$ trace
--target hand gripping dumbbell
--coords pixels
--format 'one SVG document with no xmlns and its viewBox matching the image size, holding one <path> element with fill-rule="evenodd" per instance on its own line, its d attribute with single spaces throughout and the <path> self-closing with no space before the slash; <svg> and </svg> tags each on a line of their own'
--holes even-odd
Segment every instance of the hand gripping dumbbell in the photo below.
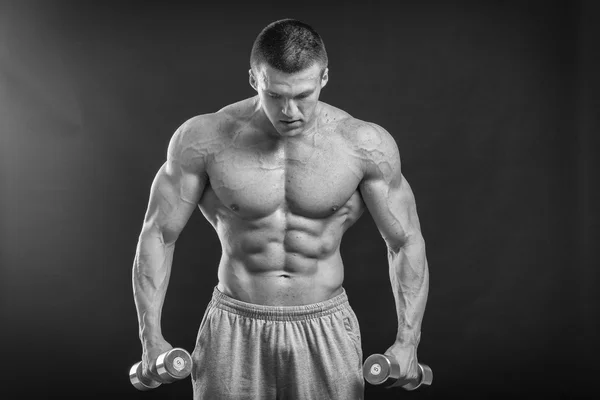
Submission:
<svg viewBox="0 0 600 400">
<path fill-rule="evenodd" d="M 159 355 L 156 361 L 156 368 L 159 375 L 164 383 L 169 383 L 183 379 L 190 375 L 192 367 L 192 360 L 191 356 L 186 350 L 179 348 L 174 348 Z M 144 379 L 142 376 L 142 364 L 141 361 L 132 366 L 129 373 L 130 380 L 132 384 L 136 389 L 144 391 L 153 389 L 161 385 L 161 382 L 157 382 L 153 380 Z"/>
<path fill-rule="evenodd" d="M 399 380 L 401 371 L 398 363 L 394 357 L 390 355 L 374 354 L 366 359 L 363 365 L 363 376 L 366 381 L 373 385 L 380 385 L 385 384 L 387 388 L 392 386 Z M 420 374 L 420 378 L 418 383 L 411 383 L 401 386 L 407 390 L 414 390 L 418 388 L 422 385 L 431 385 L 433 378 L 432 370 L 428 365 L 418 363 Z"/>
</svg>

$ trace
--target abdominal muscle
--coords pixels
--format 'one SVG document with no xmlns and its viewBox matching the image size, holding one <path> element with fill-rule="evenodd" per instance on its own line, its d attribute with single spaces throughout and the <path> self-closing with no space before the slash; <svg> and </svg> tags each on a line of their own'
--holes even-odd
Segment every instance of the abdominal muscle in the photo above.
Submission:
<svg viewBox="0 0 600 400">
<path fill-rule="evenodd" d="M 218 290 L 235 299 L 254 304 L 278 306 L 291 306 L 312 304 L 327 300 L 341 293 L 344 276 L 343 262 L 340 253 L 340 244 L 343 233 L 357 219 L 361 212 L 361 200 L 359 195 L 352 196 L 348 203 L 324 218 L 304 218 L 280 207 L 269 215 L 259 218 L 242 218 L 223 205 L 209 188 L 210 193 L 206 193 L 200 206 L 203 213 L 215 228 L 220 239 L 223 251 L 218 272 Z"/>
<path fill-rule="evenodd" d="M 323 226 L 313 227 L 323 231 L 318 235 L 297 228 L 281 230 L 275 220 L 271 226 L 251 227 L 233 229 L 229 227 L 227 237 L 221 237 L 224 249 L 218 272 L 220 291 L 236 299 L 255 304 L 285 306 L 312 304 L 326 300 L 340 293 L 344 276 L 343 265 L 339 250 L 340 228 L 337 234 Z M 312 225 L 325 225 L 322 221 L 312 221 Z M 242 225 L 253 225 L 243 221 Z"/>
<path fill-rule="evenodd" d="M 247 263 L 242 260 L 234 259 L 224 257 L 219 268 L 219 280 L 218 289 L 226 295 L 245 302 L 256 304 L 278 306 L 290 306 L 312 304 L 327 300 L 342 292 L 343 270 L 339 254 L 337 259 L 322 261 L 310 260 L 313 265 L 309 268 L 312 272 L 262 268 L 249 268 Z M 296 255 L 300 259 L 302 256 Z"/>
</svg>

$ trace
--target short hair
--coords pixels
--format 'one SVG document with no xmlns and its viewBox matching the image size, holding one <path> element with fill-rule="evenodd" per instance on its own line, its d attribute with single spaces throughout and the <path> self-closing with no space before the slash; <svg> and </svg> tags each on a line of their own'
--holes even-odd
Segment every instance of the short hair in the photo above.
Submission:
<svg viewBox="0 0 600 400">
<path fill-rule="evenodd" d="M 310 67 L 316 62 L 321 64 L 323 70 L 328 66 L 328 58 L 324 44 L 319 34 L 309 25 L 295 19 L 281 19 L 266 26 L 255 39 L 251 52 L 250 63 L 252 69 L 256 71 L 259 65 L 263 62 L 276 69 L 285 73 L 294 73 Z"/>
</svg>

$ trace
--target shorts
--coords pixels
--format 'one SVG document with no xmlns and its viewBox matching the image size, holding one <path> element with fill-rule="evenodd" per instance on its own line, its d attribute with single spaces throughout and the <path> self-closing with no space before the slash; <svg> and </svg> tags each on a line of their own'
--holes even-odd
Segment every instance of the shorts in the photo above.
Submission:
<svg viewBox="0 0 600 400">
<path fill-rule="evenodd" d="M 356 400 L 363 399 L 364 393 L 361 340 L 358 321 L 350 306 L 345 291 L 333 298 L 319 303 L 301 306 L 265 306 L 248 303 L 233 299 L 215 288 L 199 329 L 196 345 L 193 354 L 192 380 L 195 400 L 215 399 L 224 400 L 256 399 L 291 400 Z"/>
</svg>

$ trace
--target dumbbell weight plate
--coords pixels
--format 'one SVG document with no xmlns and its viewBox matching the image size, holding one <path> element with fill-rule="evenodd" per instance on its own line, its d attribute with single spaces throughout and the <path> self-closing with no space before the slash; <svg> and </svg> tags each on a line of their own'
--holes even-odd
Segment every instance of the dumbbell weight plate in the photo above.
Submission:
<svg viewBox="0 0 600 400">
<path fill-rule="evenodd" d="M 185 378 L 191 373 L 192 365 L 192 360 L 190 354 L 182 348 L 176 348 L 160 355 L 157 359 L 156 363 L 157 371 L 161 378 L 166 382 L 171 382 Z"/>
<path fill-rule="evenodd" d="M 141 378 L 142 368 L 141 361 L 132 366 L 129 373 L 130 380 L 133 386 L 137 389 L 143 391 L 150 390 L 155 388 L 161 385 L 161 383 L 156 381 L 142 382 Z"/>
<path fill-rule="evenodd" d="M 398 363 L 392 363 L 389 358 L 381 354 L 374 354 L 369 356 L 363 365 L 363 375 L 366 381 L 373 385 L 380 385 L 385 383 L 391 385 L 395 383 L 400 376 L 400 369 Z"/>
</svg>

